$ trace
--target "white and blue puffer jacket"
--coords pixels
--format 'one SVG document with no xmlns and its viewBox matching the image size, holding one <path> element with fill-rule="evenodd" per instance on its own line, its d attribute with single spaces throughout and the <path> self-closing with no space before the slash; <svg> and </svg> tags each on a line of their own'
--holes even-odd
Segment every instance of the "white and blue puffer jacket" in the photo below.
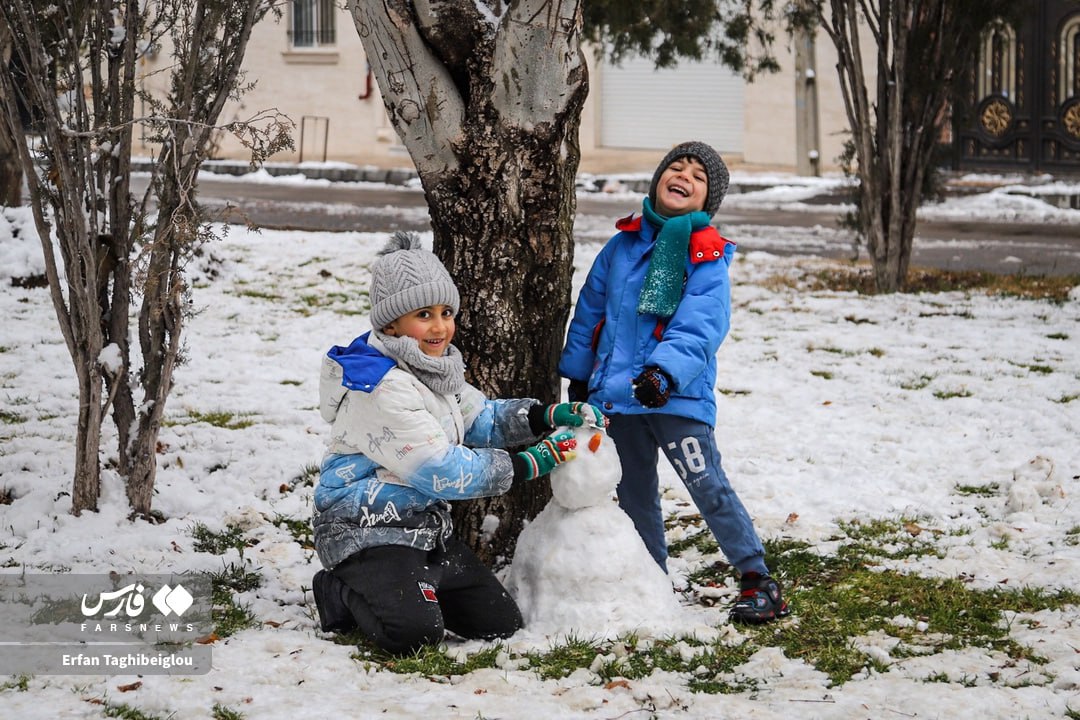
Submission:
<svg viewBox="0 0 1080 720">
<path fill-rule="evenodd" d="M 663 413 L 687 417 L 714 426 L 716 414 L 715 387 L 717 371 L 716 354 L 729 329 L 731 312 L 729 268 L 736 244 L 725 238 L 711 225 L 694 232 L 690 239 L 682 298 L 675 313 L 665 321 L 653 314 L 638 314 L 637 307 L 658 230 L 640 217 L 629 216 L 615 223 L 619 231 L 600 251 L 579 294 L 559 366 L 559 374 L 570 379 L 588 381 L 589 400 L 607 414 Z M 648 366 L 660 367 L 674 380 L 669 401 L 662 408 L 645 408 L 635 399 L 631 381 Z"/>
<path fill-rule="evenodd" d="M 379 341 L 367 332 L 347 347 L 334 346 L 323 359 L 320 381 L 320 415 L 332 425 L 331 438 L 315 492 L 314 535 L 316 550 L 324 567 L 330 569 L 358 551 L 377 545 L 403 545 L 424 549 L 436 548 L 451 531 L 448 501 L 504 494 L 514 481 L 510 453 L 498 448 L 523 444 L 538 439 L 529 426 L 527 411 L 537 400 L 490 400 L 468 383 L 458 395 L 437 395 L 406 369 L 382 353 Z"/>
</svg>

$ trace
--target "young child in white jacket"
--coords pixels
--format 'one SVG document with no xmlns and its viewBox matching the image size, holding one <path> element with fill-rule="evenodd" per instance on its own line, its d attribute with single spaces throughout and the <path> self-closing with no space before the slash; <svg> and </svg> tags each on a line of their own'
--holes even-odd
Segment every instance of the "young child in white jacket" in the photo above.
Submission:
<svg viewBox="0 0 1080 720">
<path fill-rule="evenodd" d="M 410 653 L 426 644 L 438 644 L 447 629 L 464 638 L 506 638 L 522 627 L 522 617 L 514 601 L 493 574 L 452 531 L 449 501 L 504 494 L 515 481 L 535 479 L 575 456 L 572 427 L 606 422 L 599 410 L 584 403 L 544 405 L 533 399 L 489 399 L 465 381 L 461 354 L 452 344 L 460 295 L 443 264 L 413 234 L 396 233 L 373 265 L 370 290 L 372 329 L 345 347 L 334 346 L 323 359 L 320 387 L 320 413 L 333 427 L 315 496 L 314 533 L 316 549 L 324 568 L 313 578 L 313 591 L 323 631 L 358 631 L 390 653 Z M 537 442 L 524 451 L 512 454 L 501 448 Z"/>
</svg>

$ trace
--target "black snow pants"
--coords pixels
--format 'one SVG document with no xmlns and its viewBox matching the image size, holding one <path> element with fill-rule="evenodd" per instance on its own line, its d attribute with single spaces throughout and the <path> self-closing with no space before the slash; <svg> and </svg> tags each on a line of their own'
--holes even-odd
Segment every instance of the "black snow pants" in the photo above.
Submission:
<svg viewBox="0 0 1080 720">
<path fill-rule="evenodd" d="M 349 613 L 359 630 L 379 647 L 393 654 L 411 653 L 425 645 L 441 643 L 446 629 L 466 639 L 508 638 L 523 626 L 522 616 L 515 602 L 490 569 L 486 567 L 466 544 L 453 536 L 446 541 L 446 548 L 429 551 L 394 545 L 369 548 L 348 558 L 320 579 L 317 575 L 315 592 L 323 594 L 320 610 L 325 606 L 328 615 Z M 352 623 L 338 621 L 336 629 L 347 630 Z M 333 624 L 333 618 L 323 617 L 324 630 L 329 620 Z"/>
</svg>

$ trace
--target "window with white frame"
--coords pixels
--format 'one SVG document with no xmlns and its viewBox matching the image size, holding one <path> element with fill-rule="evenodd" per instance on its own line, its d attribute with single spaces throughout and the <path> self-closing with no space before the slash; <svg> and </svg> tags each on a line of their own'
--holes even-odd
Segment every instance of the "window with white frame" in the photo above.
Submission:
<svg viewBox="0 0 1080 720">
<path fill-rule="evenodd" d="M 329 46 L 335 44 L 335 0 L 292 0 L 289 36 L 291 46 L 295 48 L 313 48 Z"/>
</svg>

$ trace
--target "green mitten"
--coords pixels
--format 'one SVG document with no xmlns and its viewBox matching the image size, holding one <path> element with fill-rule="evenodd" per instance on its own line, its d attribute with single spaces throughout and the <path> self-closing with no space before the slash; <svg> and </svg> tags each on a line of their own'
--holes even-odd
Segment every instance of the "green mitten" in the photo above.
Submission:
<svg viewBox="0 0 1080 720">
<path fill-rule="evenodd" d="M 530 480 L 549 473 L 557 466 L 573 459 L 576 455 L 575 450 L 577 443 L 573 432 L 566 430 L 554 433 L 535 445 L 514 455 L 515 479 L 523 479 Z"/>
<path fill-rule="evenodd" d="M 581 427 L 584 423 L 591 427 L 606 428 L 607 420 L 598 407 L 582 402 L 551 404 L 546 408 L 544 416 L 545 421 L 549 427 Z"/>
</svg>

